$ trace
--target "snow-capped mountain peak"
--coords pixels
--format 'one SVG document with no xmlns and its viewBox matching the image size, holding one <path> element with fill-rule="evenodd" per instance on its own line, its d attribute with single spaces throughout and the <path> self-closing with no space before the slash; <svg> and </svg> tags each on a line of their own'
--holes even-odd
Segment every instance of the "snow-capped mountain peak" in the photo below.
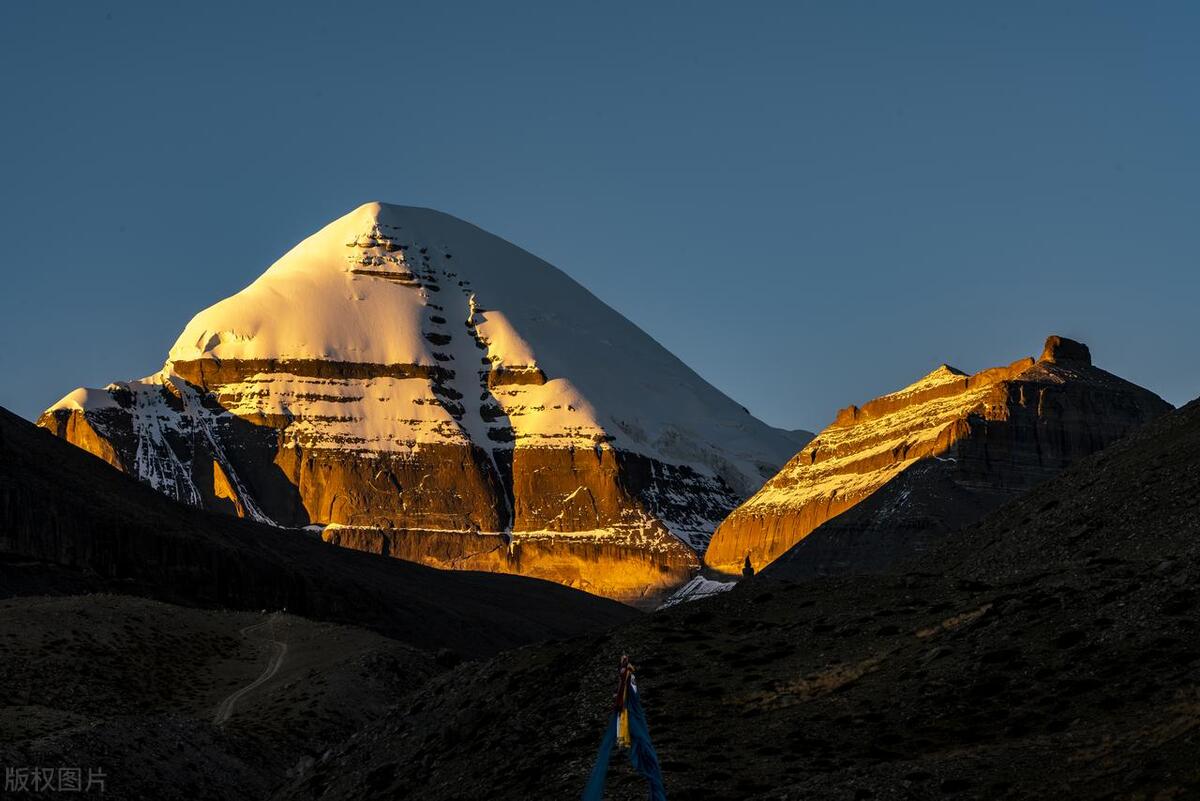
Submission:
<svg viewBox="0 0 1200 801">
<path fill-rule="evenodd" d="M 322 525 L 328 538 L 437 563 L 481 565 L 479 537 L 634 548 L 648 571 L 664 572 L 647 553 L 674 553 L 665 573 L 695 562 L 717 522 L 796 451 L 796 438 L 760 422 L 563 272 L 531 254 L 458 218 L 428 209 L 369 202 L 333 222 L 292 248 L 249 286 L 193 316 L 169 352 L 164 368 L 149 379 L 72 393 L 44 415 L 42 423 L 182 500 L 290 525 Z M 516 569 L 484 542 L 486 568 L 531 571 L 532 551 Z M 567 583 L 608 581 L 589 567 L 568 569 Z M 624 577 L 615 582 L 624 588 L 643 579 Z"/>
</svg>

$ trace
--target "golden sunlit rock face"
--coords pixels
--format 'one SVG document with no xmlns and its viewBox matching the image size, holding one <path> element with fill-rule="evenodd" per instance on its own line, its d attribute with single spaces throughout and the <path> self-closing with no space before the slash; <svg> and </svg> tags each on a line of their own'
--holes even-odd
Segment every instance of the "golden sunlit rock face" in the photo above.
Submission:
<svg viewBox="0 0 1200 801">
<path fill-rule="evenodd" d="M 737 573 L 747 557 L 756 568 L 767 566 L 827 521 L 849 511 L 903 475 L 916 475 L 915 466 L 937 463 L 956 486 L 976 495 L 987 492 L 987 506 L 1041 482 L 1075 460 L 1092 453 L 1171 408 L 1157 396 L 1092 365 L 1086 345 L 1052 335 L 1038 361 L 1028 358 L 969 376 L 945 364 L 900 391 L 840 411 L 834 421 L 719 526 L 704 557 L 708 566 L 724 573 Z M 893 499 L 894 510 L 879 510 L 879 516 L 897 515 L 923 491 L 918 483 Z M 886 530 L 887 519 L 876 522 Z"/>
<path fill-rule="evenodd" d="M 170 438 L 150 457 L 136 430 L 136 416 L 121 408 L 93 415 L 107 436 L 100 436 L 83 409 L 58 409 L 44 414 L 38 424 L 119 467 L 152 458 L 187 472 L 166 488 L 173 492 L 190 489 L 192 503 L 218 512 L 262 518 L 294 528 L 318 523 L 327 542 L 442 568 L 514 573 L 541 578 L 631 603 L 651 603 L 692 576 L 701 564 L 698 554 L 660 521 L 664 512 L 686 520 L 687 504 L 717 519 L 737 502 L 727 489 L 717 496 L 689 470 L 602 445 L 590 448 L 508 448 L 489 453 L 471 443 L 428 443 L 410 454 L 286 446 L 284 421 L 221 415 L 206 430 Z M 227 397 L 235 388 L 218 384 L 194 386 L 173 378 L 153 391 L 178 402 L 174 392 Z M 671 497 L 659 498 L 669 484 Z"/>
<path fill-rule="evenodd" d="M 699 557 L 666 531 L 648 534 L 636 543 L 627 545 L 607 541 L 604 537 L 514 533 L 509 541 L 488 535 L 412 530 L 393 530 L 336 526 L 324 529 L 322 539 L 337 545 L 421 563 L 443 569 L 470 570 L 518 574 L 543 579 L 632 604 L 652 604 L 693 575 L 699 566 Z"/>
<path fill-rule="evenodd" d="M 115 447 L 105 437 L 101 436 L 83 414 L 47 418 L 43 425 L 57 435 L 71 442 L 80 448 L 100 458 L 119 470 L 124 470 L 125 467 Z"/>
</svg>

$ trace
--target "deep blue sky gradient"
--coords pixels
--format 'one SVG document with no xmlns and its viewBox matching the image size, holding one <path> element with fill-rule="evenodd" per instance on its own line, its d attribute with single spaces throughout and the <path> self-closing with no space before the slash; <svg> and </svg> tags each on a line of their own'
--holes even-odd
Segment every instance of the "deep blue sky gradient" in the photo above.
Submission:
<svg viewBox="0 0 1200 801">
<path fill-rule="evenodd" d="M 900 387 L 944 361 L 971 371 L 1035 354 L 1051 331 L 1086 340 L 1100 364 L 1181 404 L 1200 393 L 1200 5 L 1192 3 L 649 3 L 571 3 L 188 3 L 9 2 L 0 7 L 0 403 L 30 418 L 72 388 L 150 374 L 193 313 L 247 284 L 296 241 L 360 203 L 374 199 L 439 208 L 475 222 L 558 265 L 766 421 L 788 427 L 821 428 L 839 407 Z"/>
</svg>

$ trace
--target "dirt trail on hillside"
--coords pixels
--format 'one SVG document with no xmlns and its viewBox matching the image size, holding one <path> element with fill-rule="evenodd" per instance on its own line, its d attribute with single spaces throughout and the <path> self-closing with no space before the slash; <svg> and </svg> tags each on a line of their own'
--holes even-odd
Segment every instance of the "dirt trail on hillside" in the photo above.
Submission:
<svg viewBox="0 0 1200 801">
<path fill-rule="evenodd" d="M 270 634 L 271 655 L 267 665 L 261 674 L 253 681 L 226 697 L 219 705 L 213 720 L 214 725 L 223 725 L 230 717 L 237 702 L 251 692 L 275 676 L 282 664 L 288 649 L 287 643 L 275 638 L 274 628 L 275 614 L 265 621 L 242 628 L 239 632 L 245 637 L 250 637 L 251 633 L 269 626 Z"/>
</svg>

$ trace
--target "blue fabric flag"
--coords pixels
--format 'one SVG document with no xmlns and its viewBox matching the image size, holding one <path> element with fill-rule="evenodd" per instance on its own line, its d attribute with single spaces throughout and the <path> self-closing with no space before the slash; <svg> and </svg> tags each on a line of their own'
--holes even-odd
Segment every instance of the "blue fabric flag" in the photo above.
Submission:
<svg viewBox="0 0 1200 801">
<path fill-rule="evenodd" d="M 634 768 L 646 778 L 649 785 L 649 801 L 667 801 L 667 798 L 657 755 L 650 739 L 644 711 L 640 703 L 639 695 L 634 686 L 628 697 L 627 704 L 631 742 L 630 759 Z"/>
<path fill-rule="evenodd" d="M 630 758 L 632 766 L 648 781 L 650 801 L 668 801 L 657 756 L 650 739 L 644 712 L 636 688 L 632 686 L 626 698 L 631 745 Z M 583 795 L 583 801 L 602 801 L 604 785 L 608 766 L 616 739 L 618 713 L 610 715 L 609 723 L 599 749 L 596 762 Z"/>
<path fill-rule="evenodd" d="M 617 735 L 617 713 L 613 713 L 609 719 L 609 723 L 599 749 L 597 759 L 583 795 L 583 801 L 602 801 L 604 785 L 608 766 Z"/>
</svg>

